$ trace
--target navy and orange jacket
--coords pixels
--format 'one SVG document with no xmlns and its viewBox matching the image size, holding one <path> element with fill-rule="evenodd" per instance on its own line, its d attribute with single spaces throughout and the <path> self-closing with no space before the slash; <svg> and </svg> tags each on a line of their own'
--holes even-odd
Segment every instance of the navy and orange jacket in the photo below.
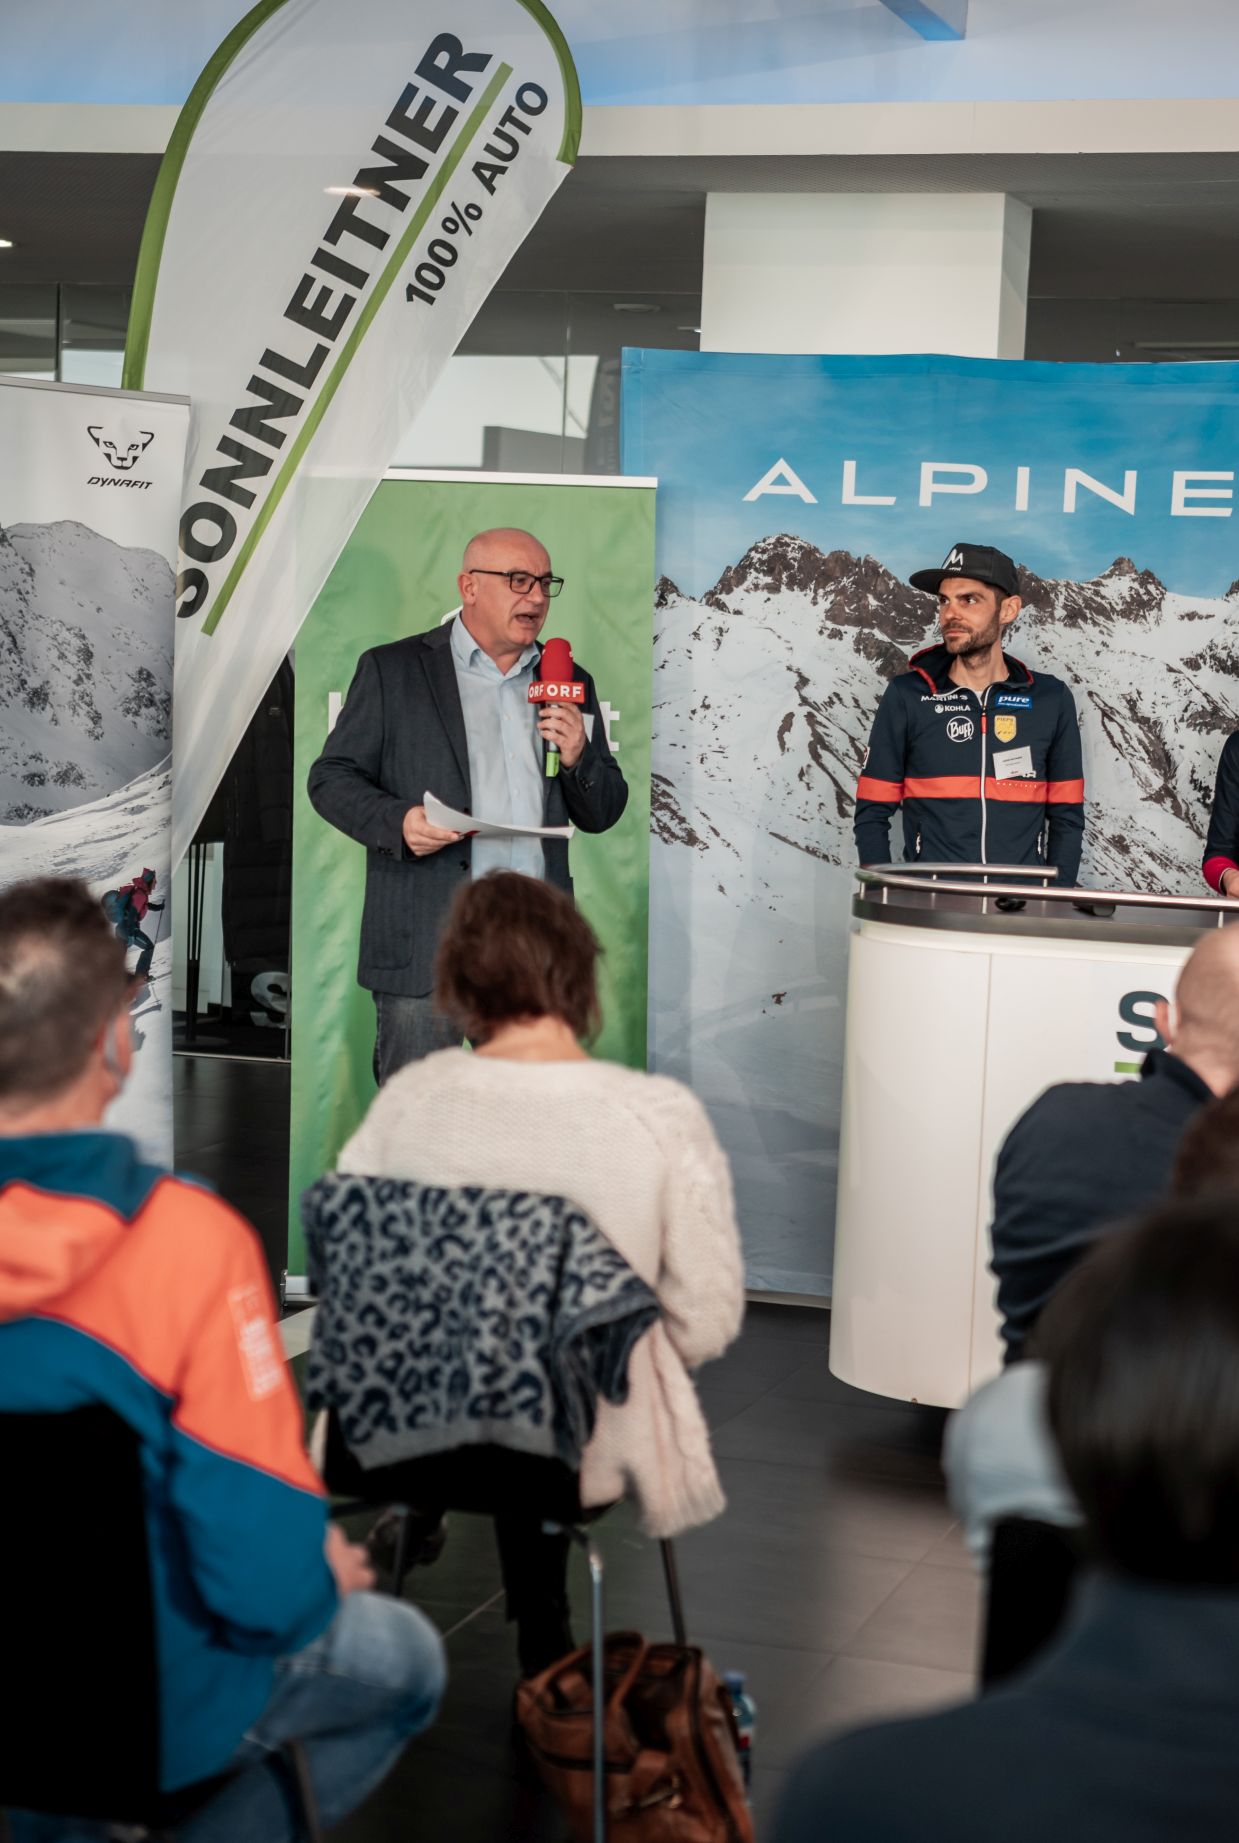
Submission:
<svg viewBox="0 0 1239 1843">
<path fill-rule="evenodd" d="M 1080 739 L 1073 697 L 1063 680 L 1031 670 L 1008 655 L 1008 677 L 978 694 L 949 679 L 952 656 L 939 644 L 914 655 L 909 670 L 892 680 L 883 694 L 858 782 L 854 827 L 859 863 L 877 866 L 891 861 L 889 827 L 902 805 L 905 860 L 1031 865 L 1044 861 L 1059 868 L 1058 884 L 1076 884 L 1082 847 L 1084 790 Z"/>
<path fill-rule="evenodd" d="M 1239 731 L 1227 738 L 1220 758 L 1204 853 L 1203 874 L 1210 887 L 1221 894 L 1221 879 L 1227 869 L 1239 869 Z"/>
<path fill-rule="evenodd" d="M 284 1365 L 262 1251 L 247 1224 L 210 1191 L 138 1162 L 131 1141 L 108 1132 L 82 1131 L 0 1139 L 0 1414 L 62 1411 L 104 1402 L 137 1431 L 142 1451 L 161 1691 L 161 1782 L 167 1791 L 222 1770 L 270 1696 L 276 1658 L 303 1648 L 325 1628 L 337 1606 L 336 1586 L 324 1556 L 326 1496 L 303 1447 L 301 1409 Z"/>
</svg>

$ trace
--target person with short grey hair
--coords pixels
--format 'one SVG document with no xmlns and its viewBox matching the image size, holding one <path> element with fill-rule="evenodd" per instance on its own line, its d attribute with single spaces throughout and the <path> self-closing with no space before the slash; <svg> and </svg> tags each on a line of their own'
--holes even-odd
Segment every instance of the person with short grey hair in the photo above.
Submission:
<svg viewBox="0 0 1239 1843">
<path fill-rule="evenodd" d="M 585 832 L 602 833 L 620 820 L 627 802 L 627 786 L 608 744 L 605 721 L 592 678 L 578 663 L 575 676 L 586 686 L 584 704 L 543 704 L 536 723 L 526 696 L 541 663 L 538 639 L 563 579 L 554 575 L 546 546 L 528 531 L 505 527 L 478 532 L 467 542 L 457 582 L 462 604 L 450 621 L 362 654 L 339 718 L 309 774 L 308 794 L 318 814 L 367 848 L 358 981 L 373 993 L 376 1010 L 375 1075 L 380 1084 L 406 1063 L 459 1041 L 455 1027 L 433 1004 L 434 959 L 443 923 L 459 885 L 494 868 L 542 877 L 571 894 L 568 847 L 564 839 L 479 839 L 429 823 L 423 802 L 428 790 L 455 810 L 506 823 L 533 826 L 573 825 Z M 559 772 L 548 776 L 543 762 L 548 745 L 559 749 Z"/>
</svg>

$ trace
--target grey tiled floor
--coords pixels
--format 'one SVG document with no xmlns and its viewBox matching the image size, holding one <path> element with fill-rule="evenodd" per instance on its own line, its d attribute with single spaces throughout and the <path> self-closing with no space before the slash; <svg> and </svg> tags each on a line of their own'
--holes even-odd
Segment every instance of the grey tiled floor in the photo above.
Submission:
<svg viewBox="0 0 1239 1843">
<path fill-rule="evenodd" d="M 813 1739 L 863 1721 L 938 1705 L 970 1694 L 977 1639 L 976 1584 L 942 1491 L 937 1457 L 942 1415 L 883 1402 L 835 1382 L 827 1368 L 828 1313 L 755 1304 L 738 1346 L 699 1378 L 729 1505 L 722 1519 L 676 1542 L 690 1632 L 720 1668 L 744 1668 L 759 1707 L 753 1796 L 759 1839 L 767 1835 L 789 1765 Z M 432 1819 L 450 1820 L 452 1837 L 556 1843 L 566 1834 L 510 1740 L 508 1714 L 515 1667 L 511 1636 L 504 1624 L 490 1532 L 478 1519 L 456 1518 L 441 1562 L 411 1576 L 409 1592 L 447 1631 L 452 1678 L 443 1719 L 407 1756 L 386 1787 L 338 1834 L 349 1843 L 372 1843 L 413 1833 L 437 1835 Z M 607 1566 L 607 1624 L 669 1635 L 659 1556 L 622 1507 L 598 1526 Z M 577 1569 L 573 1592 L 582 1634 L 587 1604 L 583 1574 Z"/>
</svg>

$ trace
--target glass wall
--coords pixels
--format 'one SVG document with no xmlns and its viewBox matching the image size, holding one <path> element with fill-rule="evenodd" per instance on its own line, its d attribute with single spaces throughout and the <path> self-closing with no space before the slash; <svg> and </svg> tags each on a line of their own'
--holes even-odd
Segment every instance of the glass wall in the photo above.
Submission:
<svg viewBox="0 0 1239 1843">
<path fill-rule="evenodd" d="M 699 295 L 499 290 L 488 299 L 394 458 L 400 466 L 533 473 L 607 473 L 619 470 L 618 392 L 620 355 L 624 344 L 695 349 L 699 343 Z M 66 284 L 59 286 L 0 286 L 0 372 L 94 385 L 120 386 L 129 290 Z"/>
</svg>

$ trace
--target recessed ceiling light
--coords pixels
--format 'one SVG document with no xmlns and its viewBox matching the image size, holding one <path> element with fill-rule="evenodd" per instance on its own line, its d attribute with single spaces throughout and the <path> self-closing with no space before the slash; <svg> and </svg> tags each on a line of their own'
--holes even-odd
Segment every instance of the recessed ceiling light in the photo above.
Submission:
<svg viewBox="0 0 1239 1843">
<path fill-rule="evenodd" d="M 0 238 L 0 249 L 10 249 L 15 247 L 14 243 L 10 240 L 6 238 Z"/>
<path fill-rule="evenodd" d="M 380 196 L 378 188 L 355 185 L 331 185 L 323 188 L 328 195 L 337 196 L 362 197 L 376 197 Z"/>
</svg>

